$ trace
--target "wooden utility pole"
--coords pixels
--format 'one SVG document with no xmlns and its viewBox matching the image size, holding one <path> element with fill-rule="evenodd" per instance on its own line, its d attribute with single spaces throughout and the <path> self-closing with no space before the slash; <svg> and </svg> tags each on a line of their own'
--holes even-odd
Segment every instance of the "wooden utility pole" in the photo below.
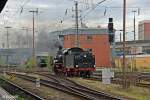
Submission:
<svg viewBox="0 0 150 100">
<path fill-rule="evenodd" d="M 136 19 L 135 15 L 137 11 L 133 10 L 135 11 L 131 11 L 134 13 L 134 17 L 133 15 L 134 19 L 133 20 L 134 29 L 133 33 L 134 31 L 134 44 L 136 44 Z M 134 54 L 134 72 L 136 69 L 136 46 L 134 46 L 135 51 Z"/>
<path fill-rule="evenodd" d="M 134 34 L 134 42 L 136 39 L 136 25 L 135 21 L 136 23 L 135 14 L 137 11 L 132 11 L 134 14 L 134 22 L 133 20 L 134 24 L 133 22 L 134 28 L 134 32 L 133 30 Z"/>
<path fill-rule="evenodd" d="M 75 1 L 75 20 L 76 32 L 76 46 L 79 47 L 79 22 L 78 9 L 78 3 L 79 2 Z"/>
<path fill-rule="evenodd" d="M 28 11 L 31 12 L 33 15 L 33 35 L 32 44 L 33 48 L 32 46 L 32 52 L 33 62 L 33 66 L 35 66 L 35 13 L 38 14 L 38 10 L 36 11 Z"/>
<path fill-rule="evenodd" d="M 126 39 L 125 35 L 126 33 L 126 0 L 123 0 L 123 87 L 124 89 L 127 88 L 127 83 L 126 70 L 127 69 L 126 66 L 126 60 L 125 62 L 126 58 L 125 56 L 126 50 L 124 49 L 126 49 L 125 45 Z"/>
</svg>

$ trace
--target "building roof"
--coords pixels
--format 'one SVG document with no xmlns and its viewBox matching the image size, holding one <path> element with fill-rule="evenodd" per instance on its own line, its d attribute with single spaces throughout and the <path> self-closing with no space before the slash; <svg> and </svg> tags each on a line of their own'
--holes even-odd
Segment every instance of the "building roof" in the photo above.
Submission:
<svg viewBox="0 0 150 100">
<path fill-rule="evenodd" d="M 108 34 L 108 29 L 104 28 L 80 28 L 79 30 L 79 34 Z M 77 33 L 75 28 L 69 28 L 71 29 L 66 29 L 62 31 L 63 35 L 77 34 L 75 33 Z"/>
<path fill-rule="evenodd" d="M 135 44 L 142 43 L 150 43 L 150 40 L 137 40 L 135 41 L 126 41 L 126 44 L 134 44 L 137 43 Z M 116 45 L 118 45 L 122 44 L 122 42 L 116 42 Z"/>
<path fill-rule="evenodd" d="M 132 46 L 141 47 L 150 47 L 150 40 L 138 40 L 134 41 L 126 41 L 126 47 L 134 47 Z M 118 48 L 122 47 L 122 44 L 124 43 L 120 42 L 116 42 L 116 48 Z"/>
<path fill-rule="evenodd" d="M 150 20 L 142 20 L 144 21 L 140 21 L 139 24 L 150 23 Z"/>
<path fill-rule="evenodd" d="M 108 29 L 106 28 L 79 28 L 79 34 L 108 34 Z M 68 28 L 70 29 L 65 29 L 61 31 L 55 31 L 51 32 L 51 34 L 62 35 L 71 35 L 72 33 L 72 35 L 77 33 L 75 28 Z"/>
</svg>

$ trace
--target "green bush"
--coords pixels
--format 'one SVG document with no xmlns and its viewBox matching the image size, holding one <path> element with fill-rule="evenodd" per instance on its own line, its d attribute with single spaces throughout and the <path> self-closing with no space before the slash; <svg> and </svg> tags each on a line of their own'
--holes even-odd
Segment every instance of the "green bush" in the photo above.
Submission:
<svg viewBox="0 0 150 100">
<path fill-rule="evenodd" d="M 31 58 L 27 61 L 26 66 L 26 68 L 31 68 L 36 66 L 37 64 L 36 63 L 36 59 L 32 58 Z M 34 63 L 35 61 L 35 65 Z"/>
</svg>

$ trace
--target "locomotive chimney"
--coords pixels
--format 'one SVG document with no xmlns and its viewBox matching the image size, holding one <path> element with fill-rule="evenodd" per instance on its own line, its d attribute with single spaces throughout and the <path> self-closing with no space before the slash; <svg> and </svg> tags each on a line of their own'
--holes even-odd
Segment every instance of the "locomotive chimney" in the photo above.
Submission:
<svg viewBox="0 0 150 100">
<path fill-rule="evenodd" d="M 57 47 L 60 49 L 58 50 L 62 50 L 62 46 Z"/>
</svg>

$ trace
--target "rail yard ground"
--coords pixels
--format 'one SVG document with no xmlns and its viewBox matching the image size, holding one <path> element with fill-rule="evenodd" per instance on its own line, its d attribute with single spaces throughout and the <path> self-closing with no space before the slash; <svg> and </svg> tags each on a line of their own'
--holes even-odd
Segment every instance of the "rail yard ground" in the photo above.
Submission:
<svg viewBox="0 0 150 100">
<path fill-rule="evenodd" d="M 62 92 L 52 88 L 47 88 L 49 87 L 43 86 L 43 85 L 38 88 L 36 87 L 35 82 L 31 82 L 14 76 L 13 77 L 9 75 L 5 76 L 7 77 L 2 77 L 14 83 L 15 84 L 16 84 L 29 91 L 36 94 L 37 95 L 43 98 L 45 99 L 43 100 L 68 100 L 69 97 L 70 99 L 71 100 L 83 100 L 79 98 L 69 94 Z M 24 98 L 25 100 L 27 99 L 25 98 Z"/>
<path fill-rule="evenodd" d="M 86 93 L 84 89 L 86 89 L 85 87 L 83 90 L 81 88 L 82 92 L 84 90 L 84 94 L 78 91 L 79 88 L 75 89 L 74 89 L 72 88 L 77 88 L 71 85 L 72 89 L 71 89 L 71 87 L 69 92 L 68 90 L 66 95 L 66 89 L 62 90 L 63 89 L 62 86 L 61 86 L 62 89 L 59 88 L 59 90 L 57 87 L 60 87 L 59 84 L 55 83 L 56 84 L 58 85 L 53 85 L 52 85 L 50 80 L 54 80 L 59 81 L 62 79 L 56 80 L 57 78 L 56 76 L 56 79 L 54 79 L 55 77 L 51 79 L 47 80 L 49 79 L 45 78 L 45 81 L 47 84 L 45 88 L 45 85 L 43 86 L 44 83 L 43 84 L 42 82 L 44 82 L 44 77 L 45 76 L 40 77 L 42 78 L 41 81 L 41 87 L 40 88 L 36 88 L 35 86 L 35 82 L 31 79 L 34 79 L 31 77 L 35 77 L 39 74 L 32 74 L 28 73 L 28 74 L 20 72 L 12 72 L 14 73 L 10 72 L 7 72 L 7 73 L 6 77 L 2 77 L 22 87 L 27 90 L 32 92 L 41 97 L 45 99 L 44 100 L 73 100 L 93 100 L 92 98 L 94 98 L 94 97 L 90 97 L 87 95 L 85 95 Z M 110 100 L 114 98 L 116 98 L 116 100 L 118 100 L 117 97 L 110 96 L 105 94 L 97 94 L 90 92 L 92 90 L 86 90 L 88 91 L 94 95 L 97 96 L 103 100 Z M 66 83 L 67 82 L 61 84 L 63 85 L 64 84 L 68 84 L 68 82 Z M 96 96 L 95 99 L 94 100 L 98 100 L 100 99 L 96 99 L 97 97 Z M 55 88 L 53 89 L 49 88 L 51 87 Z M 68 95 L 71 93 L 73 95 Z M 26 75 L 26 76 L 23 75 L 27 74 Z M 53 86 L 58 86 L 56 87 Z M 70 91 L 72 90 L 73 89 L 73 91 Z M 63 87 L 65 87 L 64 85 Z M 70 82 L 69 83 L 70 85 Z M 58 90 L 60 91 L 57 91 Z"/>
<path fill-rule="evenodd" d="M 97 89 L 95 90 L 100 90 L 116 95 L 125 97 L 129 97 L 129 99 L 142 100 L 149 100 L 150 96 L 150 89 L 148 88 L 144 88 L 140 87 L 132 86 L 129 88 L 125 90 L 126 89 L 124 89 L 119 85 L 114 84 L 106 85 L 103 84 L 99 81 L 94 80 L 94 81 L 92 80 L 80 78 L 68 78 L 70 79 L 81 84 L 86 86 L 90 88 Z"/>
<path fill-rule="evenodd" d="M 102 84 L 100 81 L 93 79 L 94 80 L 89 79 L 73 77 L 67 79 L 71 80 L 83 86 L 85 86 L 94 90 L 101 91 L 123 98 L 126 100 L 149 100 L 150 96 L 150 88 L 146 88 L 135 86 L 131 86 L 131 87 L 127 89 L 123 89 L 121 85 L 114 84 L 106 85 Z M 2 77 L 26 89 L 31 91 L 31 92 L 35 93 L 40 96 L 44 98 L 46 98 L 46 100 L 52 99 L 53 100 L 55 99 L 60 100 L 68 100 L 69 97 L 69 100 L 81 100 L 84 98 L 77 97 L 71 94 L 69 94 L 65 92 L 57 90 L 53 88 L 48 87 L 41 85 L 41 87 L 36 89 L 35 82 L 34 83 L 27 80 L 25 80 L 16 76 L 13 74 L 11 75 L 7 75 L 6 77 Z M 22 74 L 25 74 L 27 72 L 28 75 L 35 77 L 37 77 L 37 75 L 42 79 L 49 80 L 49 78 L 45 76 L 50 76 L 51 74 L 51 72 L 45 71 L 39 71 L 41 70 L 35 71 L 35 70 L 32 72 L 28 70 L 27 70 Z M 143 83 L 150 83 L 147 81 L 140 81 Z M 13 70 L 13 72 L 16 71 L 18 70 Z M 22 71 L 23 72 L 18 72 L 20 73 L 24 72 Z M 3 76 L 3 74 L 0 75 Z M 52 78 L 51 80 L 53 80 Z"/>
</svg>

